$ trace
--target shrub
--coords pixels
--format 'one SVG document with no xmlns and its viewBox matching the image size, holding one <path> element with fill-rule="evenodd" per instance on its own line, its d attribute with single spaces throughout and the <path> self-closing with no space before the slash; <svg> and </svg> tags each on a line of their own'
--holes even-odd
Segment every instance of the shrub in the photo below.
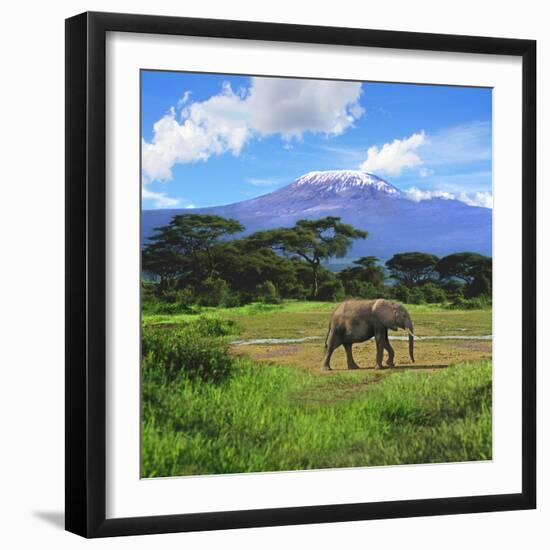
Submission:
<svg viewBox="0 0 550 550">
<path fill-rule="evenodd" d="M 228 346 L 222 339 L 204 336 L 204 328 L 188 326 L 183 329 L 168 329 L 148 327 L 144 326 L 142 332 L 142 368 L 144 377 L 147 381 L 168 382 L 180 376 L 190 379 L 198 379 L 204 381 L 219 382 L 225 379 L 231 374 L 232 362 L 228 354 Z M 210 321 L 205 321 L 209 326 L 207 330 L 213 330 Z"/>
<path fill-rule="evenodd" d="M 275 286 L 271 281 L 268 280 L 256 286 L 256 293 L 257 297 L 264 303 L 271 304 L 276 304 L 281 303 L 281 299 Z"/>
<path fill-rule="evenodd" d="M 318 293 L 316 299 L 322 301 L 342 301 L 345 297 L 345 293 L 344 288 L 342 284 L 339 280 L 330 280 L 324 282 L 319 286 Z"/>
<path fill-rule="evenodd" d="M 466 310 L 481 309 L 485 309 L 491 306 L 491 301 L 489 297 L 485 295 L 474 298 L 466 299 L 462 297 L 458 297 L 454 299 L 451 303 L 446 306 L 449 309 L 461 309 Z"/>
<path fill-rule="evenodd" d="M 354 279 L 352 279 L 345 282 L 345 292 L 346 296 L 351 297 L 355 297 L 367 299 L 371 299 L 378 298 L 382 297 L 383 291 L 378 287 L 369 282 L 361 281 Z"/>
<path fill-rule="evenodd" d="M 442 303 L 446 301 L 447 297 L 445 291 L 439 286 L 433 283 L 428 283 L 422 286 L 422 292 L 424 296 L 425 301 L 429 303 Z"/>
<path fill-rule="evenodd" d="M 289 285 L 283 295 L 290 298 L 298 300 L 307 300 L 310 294 L 310 290 L 302 285 L 297 284 L 291 286 Z"/>
<path fill-rule="evenodd" d="M 212 336 L 217 337 L 230 335 L 237 333 L 237 326 L 234 320 L 222 319 L 216 317 L 200 316 L 195 320 L 189 322 L 184 326 L 195 332 L 200 336 Z"/>
<path fill-rule="evenodd" d="M 238 299 L 239 303 L 241 306 L 249 304 L 253 302 L 254 302 L 255 296 L 253 292 L 244 290 L 235 294 L 236 298 Z M 232 306 L 226 306 L 229 307 L 234 307 Z"/>
<path fill-rule="evenodd" d="M 227 295 L 224 299 L 222 305 L 227 308 L 239 307 L 243 303 L 239 294 L 234 292 L 232 292 Z"/>
<path fill-rule="evenodd" d="M 410 289 L 406 286 L 400 283 L 392 287 L 391 292 L 391 298 L 404 303 L 409 303 Z"/>
<path fill-rule="evenodd" d="M 400 283 L 392 287 L 391 292 L 391 298 L 403 303 L 414 304 L 420 304 L 425 302 L 425 297 L 421 288 L 422 287 L 414 287 L 410 288 Z"/>
<path fill-rule="evenodd" d="M 192 288 L 187 287 L 177 290 L 171 290 L 163 292 L 160 299 L 168 303 L 180 304 L 183 308 L 188 307 L 194 303 L 194 292 Z"/>
<path fill-rule="evenodd" d="M 199 305 L 215 307 L 223 304 L 230 294 L 228 285 L 225 280 L 217 278 L 209 277 L 203 281 L 200 288 L 198 298 Z"/>
<path fill-rule="evenodd" d="M 473 298 L 484 295 L 490 296 L 492 292 L 492 282 L 490 276 L 484 273 L 481 273 L 475 277 L 470 285 L 466 288 L 465 295 L 466 298 Z"/>
<path fill-rule="evenodd" d="M 464 293 L 464 284 L 458 281 L 454 280 L 450 280 L 441 284 L 441 287 L 444 291 L 447 297 L 447 299 L 452 301 L 460 297 L 463 297 Z"/>
<path fill-rule="evenodd" d="M 414 287 L 410 289 L 409 290 L 409 298 L 408 303 L 411 304 L 420 304 L 425 302 L 425 297 L 422 289 L 418 287 Z"/>
<path fill-rule="evenodd" d="M 153 314 L 173 314 L 190 311 L 194 302 L 194 295 L 193 290 L 188 288 L 177 290 L 168 290 L 164 291 L 159 295 L 154 294 L 149 291 L 142 293 L 142 311 Z"/>
</svg>

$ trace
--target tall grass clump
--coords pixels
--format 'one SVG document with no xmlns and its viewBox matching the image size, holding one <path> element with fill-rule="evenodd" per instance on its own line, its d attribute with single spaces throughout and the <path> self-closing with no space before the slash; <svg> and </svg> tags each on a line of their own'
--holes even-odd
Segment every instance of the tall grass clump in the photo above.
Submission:
<svg viewBox="0 0 550 550">
<path fill-rule="evenodd" d="M 198 322 L 194 322 L 183 328 L 169 329 L 144 326 L 142 330 L 142 371 L 144 384 L 149 381 L 154 381 L 161 384 L 181 377 L 193 380 L 197 379 L 208 382 L 219 382 L 230 375 L 232 362 L 228 354 L 228 345 L 222 338 L 213 338 L 210 333 L 223 333 L 222 325 L 212 320 L 205 320 Z"/>
<path fill-rule="evenodd" d="M 238 333 L 238 328 L 234 320 L 226 319 L 222 319 L 221 318 L 202 315 L 196 319 L 185 323 L 184 326 L 187 330 L 191 330 L 204 337 L 219 337 L 232 335 Z"/>
<path fill-rule="evenodd" d="M 413 370 L 397 372 L 381 378 L 374 371 L 359 379 L 348 373 L 321 377 L 300 369 L 271 365 L 257 365 L 243 359 L 234 359 L 231 376 L 218 383 L 204 382 L 183 377 L 144 386 L 142 426 L 142 475 L 147 477 L 200 474 L 316 469 L 325 468 L 486 460 L 492 458 L 492 424 L 491 417 L 492 387 L 491 363 L 460 364 L 429 374 L 419 374 Z"/>
</svg>

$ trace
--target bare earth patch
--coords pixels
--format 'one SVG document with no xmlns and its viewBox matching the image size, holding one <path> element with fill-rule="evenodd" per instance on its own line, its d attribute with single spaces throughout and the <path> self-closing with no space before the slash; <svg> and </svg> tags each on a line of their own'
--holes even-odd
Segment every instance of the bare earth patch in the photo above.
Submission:
<svg viewBox="0 0 550 550">
<path fill-rule="evenodd" d="M 302 346 L 279 346 L 271 348 L 266 347 L 264 355 L 258 355 L 257 358 L 260 359 L 270 359 L 276 357 L 285 357 L 292 354 L 297 353 L 301 350 Z"/>
<path fill-rule="evenodd" d="M 391 341 L 396 354 L 395 358 L 396 368 L 378 371 L 382 373 L 397 372 L 402 369 L 409 369 L 431 371 L 446 367 L 454 363 L 492 359 L 492 341 L 447 340 L 433 341 L 416 341 L 415 348 L 416 363 L 412 363 L 408 355 L 407 342 Z M 297 345 L 268 345 L 232 346 L 231 351 L 234 355 L 248 357 L 255 361 L 289 366 L 304 369 L 321 374 L 332 374 L 332 372 L 323 373 L 320 369 L 324 353 L 324 343 L 315 341 Z M 353 345 L 354 360 L 362 367 L 359 371 L 355 371 L 359 376 L 362 370 L 374 371 L 376 347 L 373 340 L 365 343 Z M 333 371 L 348 371 L 344 351 L 341 346 L 334 352 L 331 362 Z"/>
</svg>

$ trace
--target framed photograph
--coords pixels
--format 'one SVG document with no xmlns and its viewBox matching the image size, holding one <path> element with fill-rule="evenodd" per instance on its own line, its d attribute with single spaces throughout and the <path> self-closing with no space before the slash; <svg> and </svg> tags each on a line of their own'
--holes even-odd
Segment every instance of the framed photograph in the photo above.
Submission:
<svg viewBox="0 0 550 550">
<path fill-rule="evenodd" d="M 528 40 L 87 12 L 66 20 L 66 529 L 81 536 L 96 537 L 528 509 L 536 507 L 535 320 L 536 43 Z"/>
</svg>

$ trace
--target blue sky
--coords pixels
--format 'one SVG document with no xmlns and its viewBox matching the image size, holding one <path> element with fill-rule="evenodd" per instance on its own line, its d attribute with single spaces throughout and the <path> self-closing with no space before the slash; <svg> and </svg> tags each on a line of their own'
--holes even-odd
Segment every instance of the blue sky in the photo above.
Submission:
<svg viewBox="0 0 550 550">
<path fill-rule="evenodd" d="M 428 200 L 435 196 L 460 199 L 469 204 L 492 207 L 492 89 L 365 82 L 330 81 L 172 72 L 142 71 L 142 182 L 143 208 L 190 208 L 233 203 L 267 193 L 290 183 L 303 174 L 313 170 L 360 169 L 374 173 L 406 192 L 411 200 Z"/>
</svg>

